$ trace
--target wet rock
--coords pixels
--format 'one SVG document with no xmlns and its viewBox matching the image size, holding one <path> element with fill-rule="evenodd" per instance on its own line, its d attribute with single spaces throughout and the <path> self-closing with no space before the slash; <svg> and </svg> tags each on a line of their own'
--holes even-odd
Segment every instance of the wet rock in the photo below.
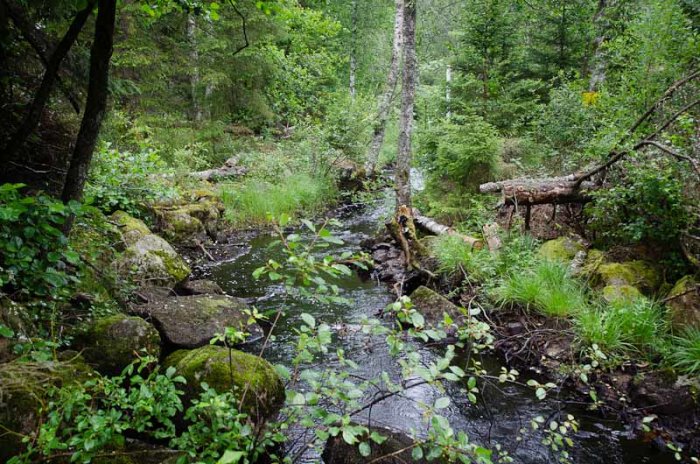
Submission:
<svg viewBox="0 0 700 464">
<path fill-rule="evenodd" d="M 215 282 L 210 280 L 200 279 L 202 280 L 194 280 L 185 282 L 180 289 L 180 293 L 186 295 L 196 295 L 213 294 L 222 295 L 225 293 L 221 287 Z"/>
<path fill-rule="evenodd" d="M 148 353 L 156 357 L 160 357 L 160 349 L 161 339 L 156 329 L 142 318 L 119 314 L 112 316 L 98 319 L 92 322 L 85 333 L 76 336 L 75 347 L 82 350 L 85 360 L 103 375 L 117 375 L 136 358 L 136 354 Z"/>
<path fill-rule="evenodd" d="M 460 308 L 438 293 L 424 286 L 420 286 L 409 295 L 414 306 L 423 316 L 428 325 L 436 326 L 442 322 L 446 312 L 454 321 L 458 321 L 464 317 Z"/>
<path fill-rule="evenodd" d="M 569 237 L 560 237 L 556 239 L 547 241 L 539 248 L 539 255 L 546 259 L 561 261 L 567 263 L 571 262 L 578 252 L 582 251 L 586 248 L 581 243 Z"/>
<path fill-rule="evenodd" d="M 218 334 L 223 333 L 227 327 L 231 327 L 248 332 L 251 338 L 259 338 L 263 332 L 257 324 L 248 325 L 248 315 L 243 312 L 248 308 L 243 300 L 223 295 L 191 295 L 174 297 L 137 307 L 134 311 L 138 314 L 151 320 L 159 331 L 164 342 L 176 348 L 194 348 L 206 345 Z"/>
<path fill-rule="evenodd" d="M 697 407 L 691 387 L 686 386 L 676 385 L 676 379 L 664 372 L 659 371 L 646 374 L 637 378 L 633 381 L 630 393 L 630 397 L 636 407 L 644 410 L 646 414 L 656 413 L 662 415 L 673 415 L 691 412 Z"/>
<path fill-rule="evenodd" d="M 172 288 L 187 278 L 191 272 L 189 267 L 182 257 L 175 251 L 169 243 L 160 237 L 150 232 L 143 222 L 130 216 L 124 212 L 118 211 L 112 215 L 112 220 L 118 224 L 127 248 L 113 265 L 122 276 L 132 278 L 139 286 Z"/>
<path fill-rule="evenodd" d="M 23 363 L 14 361 L 0 365 L 0 430 L 0 462 L 6 462 L 9 458 L 17 455 L 24 451 L 25 446 L 22 442 L 22 435 L 29 435 L 35 432 L 40 422 L 39 410 L 48 400 L 48 390 L 54 386 L 61 386 L 84 381 L 95 374 L 79 355 L 75 354 L 68 360 L 37 363 Z"/>
<path fill-rule="evenodd" d="M 700 283 L 694 276 L 688 275 L 678 281 L 669 293 L 666 299 L 668 309 L 671 322 L 674 328 L 679 329 L 690 327 L 700 328 Z"/>
<path fill-rule="evenodd" d="M 425 459 L 417 460 L 412 459 L 412 448 L 413 440 L 407 435 L 381 427 L 373 427 L 372 430 L 387 438 L 382 444 L 373 443 L 367 436 L 360 439 L 370 444 L 371 454 L 364 458 L 360 453 L 357 444 L 353 445 L 347 444 L 342 436 L 330 437 L 327 442 L 322 455 L 324 464 L 362 464 L 370 462 L 375 462 L 385 464 L 428 463 Z M 432 463 L 439 463 L 443 461 L 433 459 Z"/>
<path fill-rule="evenodd" d="M 232 389 L 240 395 L 246 392 L 242 409 L 249 414 L 254 421 L 259 422 L 269 419 L 278 412 L 284 401 L 285 395 L 284 385 L 272 366 L 267 361 L 255 356 L 235 350 L 231 350 L 231 360 L 229 360 L 229 349 L 212 345 L 192 350 L 179 350 L 167 357 L 164 363 L 167 366 L 174 366 L 179 374 L 187 380 L 185 391 L 185 400 L 190 401 L 201 393 L 201 383 L 206 383 L 217 391 L 224 392 Z"/>
</svg>

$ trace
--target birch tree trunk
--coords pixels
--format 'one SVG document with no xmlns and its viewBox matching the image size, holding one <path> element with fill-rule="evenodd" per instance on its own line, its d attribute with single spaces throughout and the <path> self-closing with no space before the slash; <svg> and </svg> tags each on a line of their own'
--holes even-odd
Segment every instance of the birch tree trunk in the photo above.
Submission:
<svg viewBox="0 0 700 464">
<path fill-rule="evenodd" d="M 395 0 L 396 10 L 395 14 L 393 34 L 393 43 L 390 64 L 385 85 L 384 93 L 380 97 L 377 120 L 374 127 L 372 140 L 367 158 L 366 170 L 370 176 L 375 171 L 380 151 L 384 141 L 386 126 L 397 84 L 399 71 L 400 55 L 402 48 L 402 35 L 404 8 L 404 0 Z"/>
<path fill-rule="evenodd" d="M 593 45 L 593 55 L 592 59 L 588 92 L 597 92 L 600 85 L 604 82 L 606 75 L 606 69 L 603 50 L 603 43 L 605 42 L 608 26 L 606 18 L 606 9 L 608 6 L 608 0 L 599 0 L 597 10 L 593 20 L 593 24 L 596 31 L 596 36 Z"/>
<path fill-rule="evenodd" d="M 357 26 L 358 18 L 358 0 L 352 0 L 351 25 L 351 41 L 349 67 L 349 93 L 352 101 L 354 104 L 356 93 L 356 83 L 357 61 L 357 34 L 358 24 Z"/>
<path fill-rule="evenodd" d="M 401 206 L 411 207 L 410 172 L 412 161 L 412 150 L 411 143 L 413 124 L 413 118 L 417 71 L 416 42 L 416 0 L 405 0 L 404 7 L 403 36 L 403 57 L 404 63 L 402 75 L 402 98 L 395 179 L 395 187 L 397 199 L 397 208 Z"/>
<path fill-rule="evenodd" d="M 202 111 L 198 96 L 199 81 L 200 81 L 199 71 L 198 67 L 199 57 L 196 39 L 196 22 L 194 14 L 189 14 L 187 18 L 187 36 L 190 48 L 190 61 L 192 68 L 190 79 L 193 115 L 195 122 L 201 122 L 202 118 Z"/>
<path fill-rule="evenodd" d="M 85 109 L 65 180 L 62 198 L 64 203 L 81 199 L 90 164 L 105 112 L 108 95 L 109 67 L 113 49 L 116 9 L 117 0 L 98 0 L 98 11 L 95 26 L 94 38 L 90 55 L 89 83 Z M 66 230 L 70 229 L 70 220 L 66 225 Z"/>
</svg>

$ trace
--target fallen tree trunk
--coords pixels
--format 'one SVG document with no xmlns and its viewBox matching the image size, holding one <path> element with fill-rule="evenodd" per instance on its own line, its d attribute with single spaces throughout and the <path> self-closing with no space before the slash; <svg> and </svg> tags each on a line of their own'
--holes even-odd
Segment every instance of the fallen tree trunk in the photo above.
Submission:
<svg viewBox="0 0 700 464">
<path fill-rule="evenodd" d="M 596 187 L 592 182 L 584 182 L 577 186 L 576 175 L 542 179 L 516 179 L 498 182 L 492 182 L 480 185 L 480 193 L 501 193 L 504 205 L 528 206 L 546 204 L 584 203 L 590 200 L 589 191 Z"/>
<path fill-rule="evenodd" d="M 215 181 L 218 179 L 240 176 L 246 174 L 247 168 L 238 165 L 238 160 L 235 156 L 227 160 L 222 167 L 219 168 L 190 173 L 189 176 L 199 179 L 209 181 Z"/>
<path fill-rule="evenodd" d="M 460 238 L 474 248 L 479 249 L 483 248 L 484 245 L 482 240 L 465 235 L 458 232 L 452 228 L 441 224 L 426 216 L 422 216 L 418 210 L 414 208 L 413 211 L 413 220 L 416 226 L 422 230 L 435 235 L 448 235 L 455 236 Z"/>
</svg>

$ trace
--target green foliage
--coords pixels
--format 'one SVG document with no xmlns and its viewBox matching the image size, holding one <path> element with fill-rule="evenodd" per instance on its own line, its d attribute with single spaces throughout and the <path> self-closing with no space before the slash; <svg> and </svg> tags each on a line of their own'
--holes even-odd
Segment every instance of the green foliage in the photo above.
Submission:
<svg viewBox="0 0 700 464">
<path fill-rule="evenodd" d="M 144 149 L 138 152 L 122 152 L 111 148 L 109 144 L 103 144 L 95 154 L 85 192 L 87 201 L 93 203 L 108 214 L 120 209 L 134 216 L 142 216 L 142 210 L 148 203 L 177 196 L 177 191 L 170 184 L 167 179 L 169 172 L 157 151 L 150 149 Z"/>
<path fill-rule="evenodd" d="M 226 207 L 226 215 L 228 220 L 237 225 L 263 225 L 269 223 L 269 216 L 278 217 L 284 214 L 292 216 L 302 212 L 307 214 L 323 210 L 333 201 L 335 194 L 335 189 L 330 179 L 321 177 L 313 177 L 305 173 L 291 174 L 279 184 L 253 178 L 247 178 L 239 183 L 223 185 L 221 192 L 221 198 Z"/>
<path fill-rule="evenodd" d="M 679 335 L 672 337 L 672 343 L 669 349 L 668 358 L 668 363 L 681 373 L 692 375 L 697 375 L 700 371 L 700 329 L 694 328 L 689 328 Z"/>
<path fill-rule="evenodd" d="M 493 294 L 501 303 L 520 304 L 537 311 L 547 316 L 558 317 L 563 317 L 576 314 L 587 306 L 586 297 L 582 285 L 571 277 L 566 266 L 558 262 L 546 260 L 537 260 L 533 266 L 520 272 L 510 273 L 498 287 L 493 290 Z"/>
<path fill-rule="evenodd" d="M 444 182 L 448 184 L 446 191 L 452 186 L 465 191 L 473 191 L 477 189 L 479 184 L 491 179 L 494 175 L 500 151 L 500 142 L 497 131 L 493 127 L 478 116 L 455 116 L 433 126 L 421 134 L 420 141 L 421 160 L 426 169 L 432 182 Z"/>
<path fill-rule="evenodd" d="M 652 243 L 671 248 L 676 244 L 680 233 L 689 225 L 690 218 L 684 194 L 685 186 L 677 166 L 660 160 L 650 160 L 643 158 L 637 158 L 623 163 L 617 179 L 607 188 L 593 192 L 595 201 L 586 209 L 591 218 L 591 227 L 602 241 L 609 243 Z"/>
<path fill-rule="evenodd" d="M 37 296 L 49 299 L 59 299 L 66 296 L 66 288 L 77 281 L 73 271 L 80 262 L 80 256 L 68 246 L 68 241 L 62 230 L 65 223 L 71 216 L 82 213 L 81 205 L 72 201 L 68 206 L 43 194 L 34 196 L 21 194 L 22 184 L 3 184 L 0 188 L 0 286 L 4 293 L 10 293 L 18 299 L 17 291 L 27 297 Z"/>
<path fill-rule="evenodd" d="M 643 297 L 630 300 L 618 300 L 608 304 L 601 303 L 596 306 L 591 306 L 576 314 L 574 319 L 578 336 L 585 345 L 597 345 L 605 352 L 609 354 L 621 354 L 632 352 L 639 353 L 650 357 L 661 348 L 661 340 L 665 337 L 666 326 L 663 319 L 663 312 L 657 304 Z"/>
</svg>

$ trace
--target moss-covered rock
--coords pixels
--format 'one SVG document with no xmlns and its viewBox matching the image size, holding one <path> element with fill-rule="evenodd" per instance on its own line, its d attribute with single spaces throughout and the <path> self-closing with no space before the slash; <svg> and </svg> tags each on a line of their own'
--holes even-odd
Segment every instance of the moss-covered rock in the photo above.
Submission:
<svg viewBox="0 0 700 464">
<path fill-rule="evenodd" d="M 203 234 L 205 230 L 203 223 L 198 219 L 192 216 L 185 209 L 177 209 L 173 210 L 164 210 L 160 211 L 158 220 L 159 224 L 159 229 L 164 237 L 177 243 L 183 243 L 195 239 Z"/>
<path fill-rule="evenodd" d="M 599 267 L 606 262 L 605 254 L 603 251 L 595 249 L 589 249 L 581 271 L 581 275 L 591 277 L 595 276 Z"/>
<path fill-rule="evenodd" d="M 687 275 L 678 281 L 669 293 L 666 299 L 669 312 L 669 316 L 672 326 L 677 329 L 683 329 L 689 327 L 700 328 L 700 281 L 691 275 Z"/>
<path fill-rule="evenodd" d="M 130 277 L 141 286 L 158 286 L 172 288 L 186 279 L 192 271 L 184 260 L 170 245 L 167 241 L 153 234 L 143 236 L 127 248 L 115 263 L 116 269 L 122 274 Z"/>
<path fill-rule="evenodd" d="M 284 385 L 272 366 L 264 359 L 235 350 L 231 351 L 231 370 L 229 366 L 229 349 L 217 346 L 207 346 L 193 350 L 179 350 L 167 357 L 164 363 L 167 366 L 174 366 L 179 374 L 187 380 L 185 391 L 185 399 L 190 401 L 201 393 L 201 384 L 206 383 L 217 391 L 222 392 L 234 389 L 240 396 L 246 391 L 243 408 L 253 419 L 259 422 L 270 418 L 277 413 L 284 401 L 285 396 Z"/>
<path fill-rule="evenodd" d="M 225 293 L 221 287 L 214 281 L 203 279 L 197 280 L 187 280 L 182 286 L 180 290 L 180 294 L 191 295 L 222 295 Z"/>
<path fill-rule="evenodd" d="M 151 232 L 144 222 L 131 216 L 127 213 L 123 211 L 117 211 L 111 215 L 111 221 L 116 224 L 122 236 L 123 240 L 127 246 L 133 245 L 135 243 L 141 238 L 152 233 Z"/>
<path fill-rule="evenodd" d="M 0 462 L 5 462 L 11 457 L 20 454 L 24 449 L 21 436 L 33 434 L 41 422 L 39 410 L 48 399 L 48 389 L 53 386 L 60 386 L 84 381 L 93 375 L 93 371 L 87 366 L 80 356 L 76 355 L 69 360 L 34 363 L 24 363 L 16 361 L 0 364 L 0 431 Z"/>
<path fill-rule="evenodd" d="M 635 287 L 643 293 L 648 294 L 652 293 L 658 288 L 662 281 L 658 273 L 653 266 L 645 261 L 638 260 L 620 263 L 605 263 L 598 266 L 597 273 L 605 286 L 617 286 L 626 285 Z"/>
<path fill-rule="evenodd" d="M 547 241 L 543 243 L 539 250 L 539 255 L 546 259 L 561 261 L 567 263 L 573 260 L 577 253 L 584 250 L 585 248 L 582 244 L 569 237 L 560 237 L 556 239 Z"/>
<path fill-rule="evenodd" d="M 629 285 L 608 285 L 603 288 L 602 293 L 604 300 L 611 303 L 616 302 L 628 302 L 633 301 L 644 296 L 637 288 Z"/>
<path fill-rule="evenodd" d="M 459 321 L 463 316 L 459 307 L 450 302 L 447 298 L 424 286 L 420 286 L 411 293 L 410 297 L 414 306 L 424 317 L 426 324 L 436 326 L 443 321 L 445 312 L 455 321 Z"/>
<path fill-rule="evenodd" d="M 145 320 L 139 317 L 131 317 L 121 314 L 94 320 L 85 332 L 76 337 L 76 347 L 83 349 L 83 355 L 88 363 L 94 366 L 96 370 L 105 375 L 117 375 L 135 359 L 135 353 L 146 352 L 156 357 L 160 357 L 160 349 L 161 341 L 157 330 Z"/>
<path fill-rule="evenodd" d="M 243 312 L 249 307 L 242 300 L 224 295 L 191 295 L 170 298 L 139 307 L 135 310 L 140 314 L 151 319 L 160 332 L 165 343 L 177 348 L 194 348 L 209 344 L 211 339 L 216 335 L 224 332 L 228 326 L 249 332 L 254 339 L 262 336 L 262 331 L 257 324 L 248 324 L 248 315 Z"/>
</svg>

